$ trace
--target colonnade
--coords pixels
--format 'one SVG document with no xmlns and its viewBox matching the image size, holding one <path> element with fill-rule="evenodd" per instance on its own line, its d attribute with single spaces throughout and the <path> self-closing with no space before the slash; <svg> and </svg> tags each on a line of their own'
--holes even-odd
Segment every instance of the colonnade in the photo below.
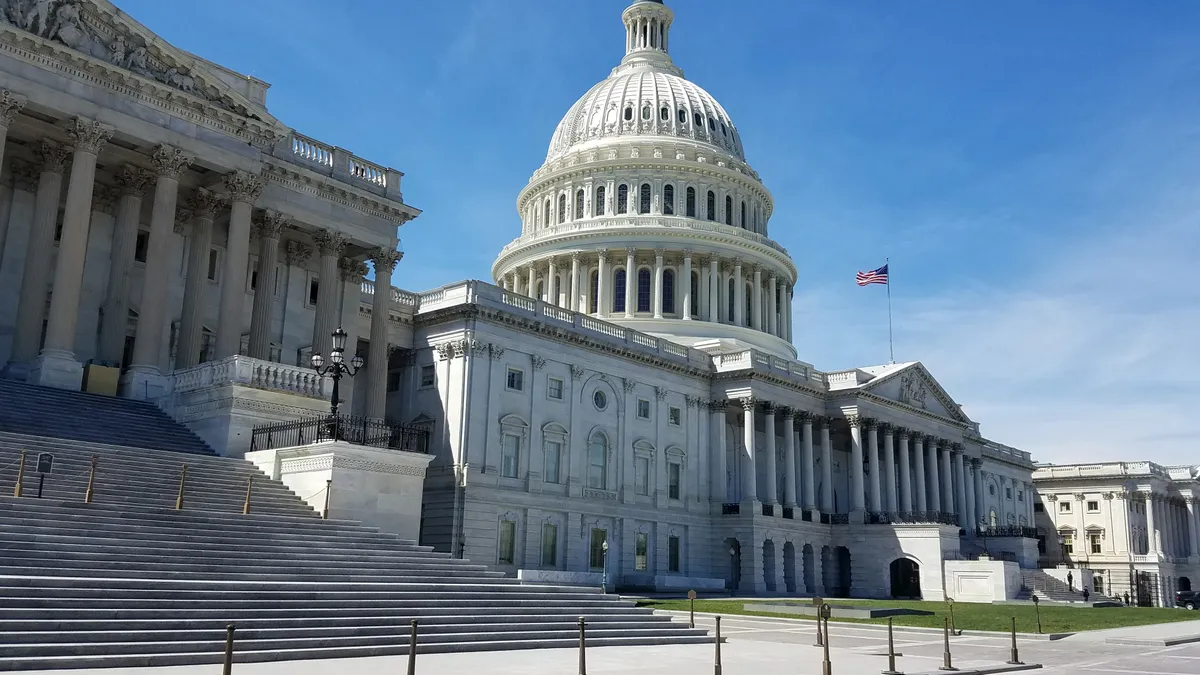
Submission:
<svg viewBox="0 0 1200 675">
<path fill-rule="evenodd" d="M 563 257 L 556 256 L 511 271 L 500 281 L 506 290 L 567 309 L 605 318 L 626 318 L 644 317 L 707 321 L 752 328 L 791 341 L 791 305 L 792 289 L 785 279 L 757 264 L 747 264 L 740 258 L 722 258 L 714 253 L 696 254 L 689 250 L 669 252 L 664 249 L 642 250 L 631 247 L 619 252 L 607 251 L 575 252 Z"/>
<path fill-rule="evenodd" d="M 1161 555 L 1168 558 L 1184 558 L 1200 555 L 1200 498 L 1192 497 L 1180 498 L 1153 492 L 1145 495 L 1146 519 L 1148 538 L 1148 554 L 1155 556 Z"/>
</svg>

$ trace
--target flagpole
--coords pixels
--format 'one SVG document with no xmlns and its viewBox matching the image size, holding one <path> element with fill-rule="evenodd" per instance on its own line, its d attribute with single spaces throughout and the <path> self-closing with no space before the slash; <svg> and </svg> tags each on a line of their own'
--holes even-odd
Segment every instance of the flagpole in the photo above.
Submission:
<svg viewBox="0 0 1200 675">
<path fill-rule="evenodd" d="M 889 342 L 890 364 L 895 364 L 892 322 L 892 313 L 890 287 L 891 272 L 890 267 L 890 258 L 885 258 L 885 264 L 888 268 L 887 285 L 888 307 L 889 327 Z"/>
</svg>

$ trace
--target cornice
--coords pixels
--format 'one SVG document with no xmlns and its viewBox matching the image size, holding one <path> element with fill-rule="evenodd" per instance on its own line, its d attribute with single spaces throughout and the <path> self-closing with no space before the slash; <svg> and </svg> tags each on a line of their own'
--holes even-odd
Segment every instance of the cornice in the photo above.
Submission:
<svg viewBox="0 0 1200 675">
<path fill-rule="evenodd" d="M 965 432 L 972 428 L 970 424 L 931 413 L 927 410 L 906 404 L 865 391 L 851 389 L 856 397 L 885 407 L 898 409 L 907 414 L 923 417 L 956 427 L 964 431 L 964 440 L 971 440 L 966 437 Z M 844 390 L 836 393 L 846 393 Z"/>
<path fill-rule="evenodd" d="M 273 158 L 264 158 L 263 179 L 294 191 L 309 194 L 353 209 L 374 217 L 401 225 L 417 216 L 421 211 L 406 205 L 402 208 L 398 208 L 389 200 L 382 200 L 374 194 L 312 172 L 297 165 Z"/>
</svg>

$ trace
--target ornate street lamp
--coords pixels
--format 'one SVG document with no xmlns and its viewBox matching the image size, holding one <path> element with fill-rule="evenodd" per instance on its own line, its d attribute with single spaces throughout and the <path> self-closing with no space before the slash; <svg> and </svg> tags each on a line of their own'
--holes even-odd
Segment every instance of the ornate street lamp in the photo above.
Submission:
<svg viewBox="0 0 1200 675">
<path fill-rule="evenodd" d="M 607 594 L 607 558 L 609 547 L 607 539 L 603 539 L 601 548 L 602 550 L 602 588 L 604 593 Z"/>
<path fill-rule="evenodd" d="M 364 364 L 363 358 L 356 354 L 351 360 L 349 364 L 345 363 L 344 354 L 348 334 L 339 327 L 332 335 L 332 347 L 327 364 L 321 353 L 313 353 L 311 357 L 311 366 L 319 375 L 332 377 L 333 383 L 331 406 L 331 416 L 335 425 L 336 423 L 340 401 L 339 390 L 340 379 L 344 376 L 353 377 Z"/>
</svg>

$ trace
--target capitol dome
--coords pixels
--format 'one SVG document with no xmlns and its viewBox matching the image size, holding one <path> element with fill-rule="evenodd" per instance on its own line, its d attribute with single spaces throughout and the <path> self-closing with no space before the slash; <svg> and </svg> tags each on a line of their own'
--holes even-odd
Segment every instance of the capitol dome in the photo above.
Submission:
<svg viewBox="0 0 1200 675">
<path fill-rule="evenodd" d="M 746 159 L 739 131 L 725 110 L 706 90 L 687 80 L 668 54 L 673 11 L 659 0 L 638 0 L 624 10 L 625 56 L 613 71 L 572 105 L 552 135 L 546 159 L 517 198 L 523 234 L 503 249 L 493 265 L 493 279 L 508 291 L 691 346 L 715 352 L 753 347 L 792 358 L 790 306 L 797 270 L 786 250 L 767 235 L 774 200 Z"/>
</svg>

